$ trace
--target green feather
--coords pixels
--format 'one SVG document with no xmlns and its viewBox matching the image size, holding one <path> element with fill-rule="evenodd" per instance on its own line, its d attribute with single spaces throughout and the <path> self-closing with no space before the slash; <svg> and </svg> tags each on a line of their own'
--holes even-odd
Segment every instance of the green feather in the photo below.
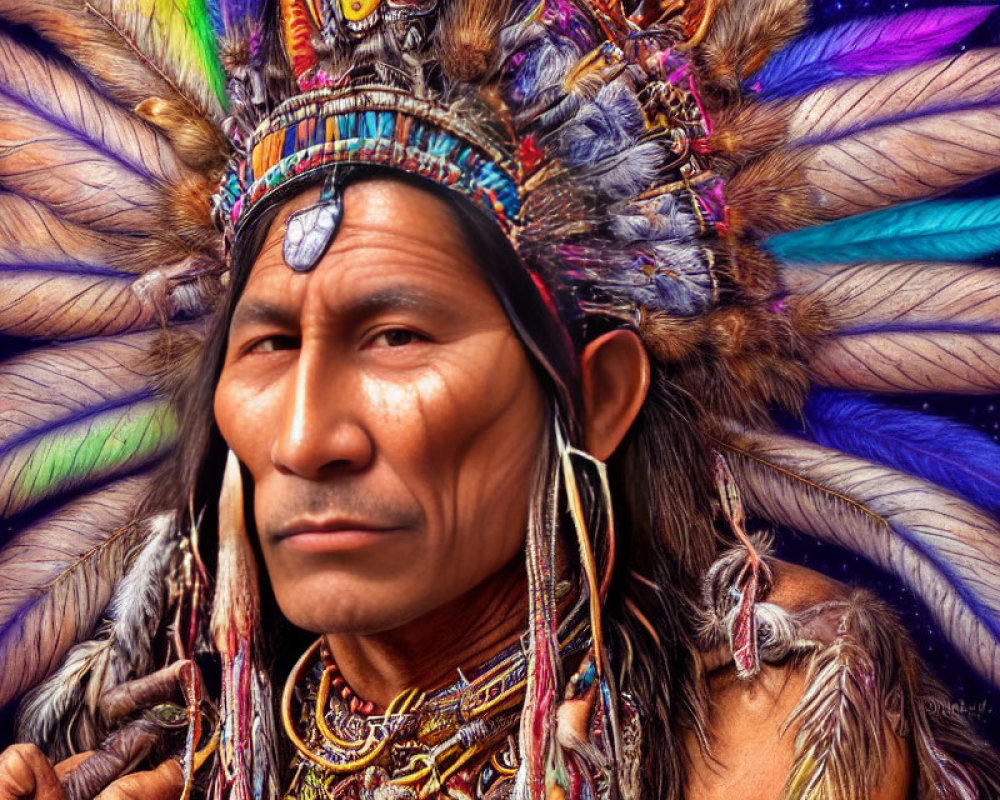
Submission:
<svg viewBox="0 0 1000 800">
<path fill-rule="evenodd" d="M 58 427 L 39 438 L 33 438 L 9 450 L 0 461 L 0 507 L 4 518 L 32 509 L 40 502 L 82 485 L 106 479 L 147 464 L 171 445 L 176 435 L 177 425 L 173 409 L 160 399 L 147 399 L 131 405 L 100 412 L 92 416 Z"/>
<path fill-rule="evenodd" d="M 224 108 L 226 103 L 226 81 L 218 50 L 216 37 L 205 0 L 174 0 L 170 4 L 179 9 L 188 24 L 189 38 L 197 60 L 202 67 L 209 86 Z"/>
<path fill-rule="evenodd" d="M 956 261 L 976 259 L 1000 250 L 1000 197 L 987 199 L 920 201 L 846 218 L 828 224 L 774 236 L 765 242 L 766 248 L 784 263 L 835 263 L 922 260 Z"/>
</svg>

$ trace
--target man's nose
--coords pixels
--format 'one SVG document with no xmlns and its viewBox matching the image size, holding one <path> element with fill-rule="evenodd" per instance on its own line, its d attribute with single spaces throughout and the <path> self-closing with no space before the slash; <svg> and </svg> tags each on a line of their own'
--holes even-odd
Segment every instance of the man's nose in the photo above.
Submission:
<svg viewBox="0 0 1000 800">
<path fill-rule="evenodd" d="M 271 449 L 271 461 L 277 468 L 306 478 L 317 479 L 337 470 L 357 471 L 369 466 L 374 454 L 374 445 L 357 412 L 362 406 L 359 387 L 344 379 L 344 373 L 332 365 L 319 350 L 303 346 L 294 370 L 289 374 L 282 400 L 281 421 Z"/>
</svg>

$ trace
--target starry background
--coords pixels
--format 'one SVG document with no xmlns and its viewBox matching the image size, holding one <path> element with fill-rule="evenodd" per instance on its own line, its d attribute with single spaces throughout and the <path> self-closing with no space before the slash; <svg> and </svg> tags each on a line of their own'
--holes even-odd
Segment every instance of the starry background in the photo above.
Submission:
<svg viewBox="0 0 1000 800">
<path fill-rule="evenodd" d="M 780 531 L 777 540 L 778 555 L 850 584 L 868 588 L 883 598 L 900 613 L 926 663 L 951 690 L 958 708 L 966 714 L 983 735 L 1000 748 L 1000 691 L 992 688 L 977 676 L 940 634 L 928 609 L 899 580 L 857 556 L 833 545 L 821 543 L 790 531 Z M 897 407 L 922 410 L 959 421 L 984 431 L 1000 443 L 1000 395 L 979 397 L 915 396 L 888 400 Z M 821 29 L 854 17 L 885 11 L 899 11 L 944 5 L 940 0 L 911 0 L 907 2 L 886 2 L 882 0 L 817 0 L 813 4 L 812 27 Z M 966 47 L 983 46 L 1000 41 L 1000 14 L 996 13 L 969 38 Z M 1000 176 L 993 176 L 956 192 L 953 197 L 1000 196 Z M 0 709 L 0 749 L 9 744 L 12 736 L 13 708 Z M 999 255 L 984 262 L 990 266 L 1000 266 Z M 951 0 L 950 5 L 961 5 L 961 0 Z M 0 349 L 5 344 L 0 336 Z"/>
</svg>

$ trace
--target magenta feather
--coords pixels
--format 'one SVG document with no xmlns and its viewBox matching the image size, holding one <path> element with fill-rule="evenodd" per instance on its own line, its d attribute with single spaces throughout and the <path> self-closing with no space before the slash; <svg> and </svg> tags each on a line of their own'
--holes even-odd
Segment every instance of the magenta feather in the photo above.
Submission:
<svg viewBox="0 0 1000 800">
<path fill-rule="evenodd" d="M 906 67 L 943 54 L 963 40 L 995 10 L 995 4 L 921 9 L 894 16 L 880 16 L 851 21 L 799 39 L 776 55 L 757 73 L 748 80 L 748 86 L 767 98 L 794 96 L 840 78 L 870 75 Z"/>
</svg>

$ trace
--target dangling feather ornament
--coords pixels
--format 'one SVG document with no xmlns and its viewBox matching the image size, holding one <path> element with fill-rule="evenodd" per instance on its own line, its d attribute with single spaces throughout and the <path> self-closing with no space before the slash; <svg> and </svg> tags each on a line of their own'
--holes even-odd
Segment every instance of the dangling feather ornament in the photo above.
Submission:
<svg viewBox="0 0 1000 800">
<path fill-rule="evenodd" d="M 260 666 L 257 641 L 259 634 L 259 592 L 256 562 L 243 519 L 242 477 L 236 456 L 229 451 L 219 503 L 219 562 L 211 622 L 215 645 L 222 659 L 222 683 L 220 709 L 219 768 L 213 777 L 211 796 L 223 800 L 273 800 L 279 796 L 272 700 L 269 678 Z"/>
</svg>

